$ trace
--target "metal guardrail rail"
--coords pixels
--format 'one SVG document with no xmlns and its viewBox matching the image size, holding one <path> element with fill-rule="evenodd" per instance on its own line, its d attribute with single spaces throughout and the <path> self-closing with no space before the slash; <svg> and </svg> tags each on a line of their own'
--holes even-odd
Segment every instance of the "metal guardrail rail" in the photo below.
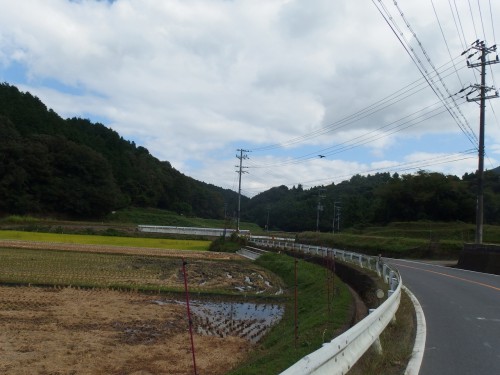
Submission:
<svg viewBox="0 0 500 375">
<path fill-rule="evenodd" d="M 137 228 L 139 232 L 162 233 L 191 235 L 209 236 L 218 237 L 222 236 L 230 237 L 232 233 L 237 232 L 235 229 L 206 228 L 198 227 L 184 227 L 172 226 L 138 225 Z M 247 230 L 240 230 L 239 233 L 243 235 L 249 235 L 251 231 Z"/>
<path fill-rule="evenodd" d="M 375 271 L 389 286 L 388 298 L 377 308 L 373 310 L 369 315 L 341 335 L 326 343 L 319 349 L 303 358 L 281 373 L 281 375 L 304 375 L 308 374 L 319 375 L 345 375 L 357 361 L 379 337 L 382 332 L 394 318 L 400 302 L 402 283 L 401 274 L 377 257 L 331 248 L 301 244 L 287 241 L 276 241 L 268 239 L 250 237 L 250 242 L 255 244 L 271 248 L 296 251 L 307 254 L 325 257 L 334 257 L 342 261 L 355 264 L 361 267 Z"/>
</svg>

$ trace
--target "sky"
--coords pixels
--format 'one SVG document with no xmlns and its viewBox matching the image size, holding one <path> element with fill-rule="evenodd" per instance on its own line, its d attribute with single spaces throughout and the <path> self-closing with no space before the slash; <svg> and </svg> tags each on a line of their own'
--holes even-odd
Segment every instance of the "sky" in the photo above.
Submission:
<svg viewBox="0 0 500 375">
<path fill-rule="evenodd" d="M 277 185 L 311 187 L 341 182 L 356 174 L 364 175 L 385 172 L 404 174 L 423 170 L 460 176 L 477 170 L 477 145 L 479 134 L 479 107 L 473 85 L 480 84 L 479 67 L 467 68 L 467 56 L 471 65 L 478 63 L 479 51 L 474 42 L 483 41 L 490 52 L 485 59 L 494 60 L 497 53 L 491 49 L 500 33 L 500 1 L 494 0 L 400 0 L 396 4 L 390 0 L 95 0 L 0 0 L 0 80 L 31 93 L 64 118 L 79 117 L 104 124 L 125 138 L 148 149 L 155 158 L 168 161 L 179 171 L 198 180 L 238 191 L 239 157 L 243 155 L 241 193 L 250 197 Z M 500 99 L 491 99 L 486 102 L 485 169 L 500 166 Z M 486 86 L 495 88 L 500 73 L 500 64 L 492 64 L 487 67 Z"/>
</svg>

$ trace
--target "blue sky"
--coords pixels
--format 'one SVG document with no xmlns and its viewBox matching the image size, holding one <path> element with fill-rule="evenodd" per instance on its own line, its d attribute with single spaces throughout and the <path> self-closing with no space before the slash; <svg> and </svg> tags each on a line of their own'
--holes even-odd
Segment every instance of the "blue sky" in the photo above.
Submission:
<svg viewBox="0 0 500 375">
<path fill-rule="evenodd" d="M 210 0 L 126 0 L 106 1 L 30 0 L 16 1 L 0 0 L 0 80 L 16 86 L 35 95 L 64 118 L 77 116 L 100 122 L 147 149 L 160 160 L 167 160 L 185 175 L 226 188 L 237 189 L 236 149 L 249 150 L 242 190 L 249 197 L 273 186 L 302 184 L 306 188 L 344 180 L 355 174 L 385 172 L 411 173 L 421 169 L 459 175 L 476 170 L 479 106 L 453 95 L 464 87 L 478 82 L 479 75 L 466 67 L 466 55 L 460 56 L 477 39 L 485 40 L 489 47 L 496 43 L 495 21 L 500 19 L 499 1 L 482 0 L 472 2 L 436 0 L 399 0 L 397 8 L 392 1 L 266 0 L 238 1 Z M 500 98 L 487 102 L 486 121 L 486 169 L 500 165 Z M 495 85 L 500 68 L 498 63 L 487 71 L 487 85 Z M 393 20 L 392 31 L 381 14 Z M 429 85 L 421 76 L 427 71 Z"/>
</svg>

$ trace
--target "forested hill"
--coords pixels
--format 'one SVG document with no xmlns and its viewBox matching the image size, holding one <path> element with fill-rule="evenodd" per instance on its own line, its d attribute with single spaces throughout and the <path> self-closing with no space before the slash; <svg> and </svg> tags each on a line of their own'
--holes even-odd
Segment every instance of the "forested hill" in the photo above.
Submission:
<svg viewBox="0 0 500 375">
<path fill-rule="evenodd" d="M 113 210 L 130 206 L 163 208 L 185 214 L 208 218 L 223 218 L 225 202 L 230 210 L 234 208 L 237 197 L 235 192 L 204 183 L 184 175 L 175 169 L 166 161 L 160 161 L 149 154 L 148 150 L 122 138 L 118 133 L 100 124 L 77 118 L 63 119 L 30 93 L 22 93 L 15 87 L 5 83 L 0 86 L 0 214 L 54 214 L 72 218 L 94 218 L 103 216 Z"/>
<path fill-rule="evenodd" d="M 179 213 L 207 218 L 223 218 L 225 205 L 229 213 L 236 211 L 237 193 L 184 176 L 166 161 L 160 161 L 149 154 L 148 150 L 122 138 L 118 133 L 101 124 L 78 118 L 63 119 L 30 93 L 22 93 L 15 87 L 5 83 L 0 85 L 0 214 L 30 214 L 57 215 L 69 218 L 99 218 L 114 210 L 132 206 L 168 209 Z M 340 216 L 340 229 L 358 225 L 381 224 L 398 221 L 430 220 L 475 222 L 476 176 L 472 173 L 459 177 L 421 171 L 414 174 L 401 175 L 384 173 L 367 176 L 355 176 L 338 184 L 304 189 L 300 186 L 289 188 L 285 186 L 275 187 L 250 199 L 242 197 L 242 219 L 275 229 L 292 231 L 315 230 L 319 196 L 321 206 L 319 226 L 322 231 L 332 230 L 335 206 L 335 217 Z M 485 173 L 484 215 L 485 223 L 500 224 L 500 167 Z"/>
<path fill-rule="evenodd" d="M 455 176 L 423 171 L 412 174 L 403 175 L 384 173 L 365 176 L 355 175 L 349 181 L 304 190 L 300 185 L 291 189 L 285 186 L 275 187 L 254 197 L 242 207 L 242 220 L 255 222 L 264 228 L 268 221 L 270 229 L 293 231 L 316 230 L 318 201 L 323 209 L 319 212 L 319 230 L 332 232 L 335 215 L 335 231 L 340 224 L 340 230 L 351 227 L 379 224 L 385 224 L 396 221 L 415 221 L 420 220 L 453 222 L 460 221 L 471 223 L 475 222 L 475 214 L 477 187 L 476 174 L 466 174 L 461 178 Z M 497 169 L 485 172 L 484 213 L 485 224 L 500 224 L 500 178 Z"/>
</svg>

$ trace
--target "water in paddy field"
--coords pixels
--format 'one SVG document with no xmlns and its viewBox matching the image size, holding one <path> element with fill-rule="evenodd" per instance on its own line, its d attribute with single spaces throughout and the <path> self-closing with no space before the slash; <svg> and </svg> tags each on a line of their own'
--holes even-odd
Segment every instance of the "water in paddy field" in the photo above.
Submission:
<svg viewBox="0 0 500 375">
<path fill-rule="evenodd" d="M 237 302 L 218 302 L 194 300 L 190 302 L 190 309 L 195 330 L 200 334 L 222 337 L 231 336 L 235 336 L 243 338 L 255 343 L 259 341 L 270 329 L 274 325 L 280 321 L 284 313 L 284 306 L 277 304 L 254 303 L 248 302 L 243 303 Z M 185 302 L 175 301 L 171 302 L 185 305 Z M 161 304 L 170 302 L 155 301 Z"/>
</svg>

